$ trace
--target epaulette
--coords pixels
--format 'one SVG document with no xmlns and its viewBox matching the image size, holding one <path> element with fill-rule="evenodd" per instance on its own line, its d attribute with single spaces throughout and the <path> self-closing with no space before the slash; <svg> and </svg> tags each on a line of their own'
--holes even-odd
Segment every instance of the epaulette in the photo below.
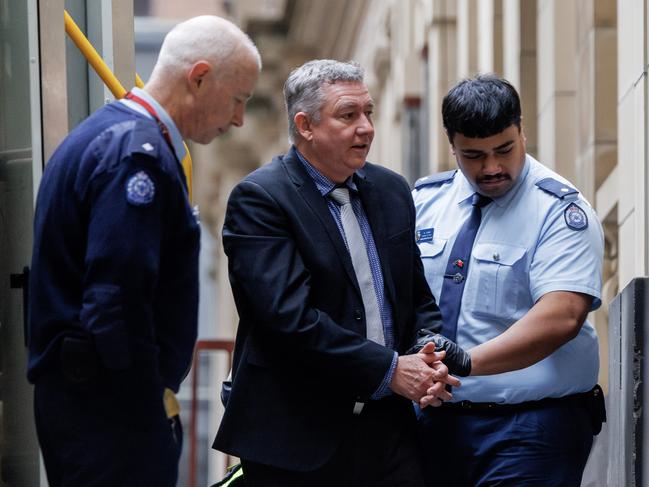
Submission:
<svg viewBox="0 0 649 487">
<path fill-rule="evenodd" d="M 434 174 L 418 179 L 415 183 L 415 189 L 428 185 L 445 183 L 453 180 L 458 170 L 451 170 Z"/>
<path fill-rule="evenodd" d="M 578 194 L 579 191 L 555 179 L 551 178 L 545 178 L 536 182 L 536 186 L 548 193 L 558 198 L 562 199 L 569 195 Z"/>
<path fill-rule="evenodd" d="M 159 130 L 155 124 L 148 121 L 136 121 L 131 131 L 127 147 L 127 153 L 131 154 L 136 153 L 142 154 L 157 159 L 160 157 L 160 146 L 166 143 Z"/>
</svg>

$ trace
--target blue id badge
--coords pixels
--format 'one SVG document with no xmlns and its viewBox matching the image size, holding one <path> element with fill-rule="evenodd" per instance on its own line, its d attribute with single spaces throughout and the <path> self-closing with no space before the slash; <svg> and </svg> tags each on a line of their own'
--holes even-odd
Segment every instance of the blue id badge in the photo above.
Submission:
<svg viewBox="0 0 649 487">
<path fill-rule="evenodd" d="M 433 240 L 434 232 L 434 228 L 425 228 L 427 229 L 422 229 L 416 230 L 415 238 L 416 242 L 417 243 L 432 242 Z"/>
</svg>

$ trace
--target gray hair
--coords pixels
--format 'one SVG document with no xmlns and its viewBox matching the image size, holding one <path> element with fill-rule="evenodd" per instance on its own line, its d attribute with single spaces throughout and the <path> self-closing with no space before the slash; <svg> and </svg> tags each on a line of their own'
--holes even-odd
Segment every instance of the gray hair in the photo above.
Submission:
<svg viewBox="0 0 649 487">
<path fill-rule="evenodd" d="M 320 110 L 325 102 L 324 83 L 333 84 L 337 82 L 364 82 L 364 70 L 359 64 L 353 61 L 345 62 L 327 59 L 310 61 L 293 70 L 284 84 L 284 96 L 288 116 L 289 134 L 289 141 L 294 144 L 299 136 L 294 120 L 295 115 L 300 112 L 305 112 L 316 124 L 320 119 Z"/>
<path fill-rule="evenodd" d="M 151 78 L 173 74 L 183 74 L 200 60 L 205 60 L 213 64 L 218 72 L 224 63 L 243 46 L 255 60 L 261 70 L 261 58 L 257 48 L 249 36 L 242 31 L 233 23 L 220 17 L 209 15 L 202 15 L 177 24 L 165 37 L 155 66 Z"/>
</svg>

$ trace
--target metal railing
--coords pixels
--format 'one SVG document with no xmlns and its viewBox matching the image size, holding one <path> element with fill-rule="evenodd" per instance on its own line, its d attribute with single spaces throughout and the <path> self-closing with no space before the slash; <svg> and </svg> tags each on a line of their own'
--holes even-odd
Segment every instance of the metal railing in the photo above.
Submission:
<svg viewBox="0 0 649 487">
<path fill-rule="evenodd" d="M 191 404 L 190 417 L 190 424 L 189 441 L 190 445 L 189 460 L 189 487 L 196 487 L 197 440 L 196 435 L 198 411 L 198 402 L 199 364 L 200 354 L 205 351 L 218 351 L 227 352 L 228 360 L 228 365 L 231 365 L 234 346 L 234 341 L 230 340 L 199 340 L 196 345 L 192 366 Z M 230 457 L 226 456 L 225 464 L 226 470 L 229 463 Z"/>
</svg>

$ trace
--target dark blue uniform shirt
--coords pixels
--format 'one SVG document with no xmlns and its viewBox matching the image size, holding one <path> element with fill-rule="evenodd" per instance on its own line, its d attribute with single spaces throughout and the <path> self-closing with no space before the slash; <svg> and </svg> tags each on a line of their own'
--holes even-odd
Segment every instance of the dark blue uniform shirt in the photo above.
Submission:
<svg viewBox="0 0 649 487">
<path fill-rule="evenodd" d="M 89 339 L 102 366 L 110 370 L 126 370 L 135 362 L 150 364 L 156 380 L 176 391 L 190 363 L 197 331 L 199 227 L 188 201 L 185 177 L 180 164 L 154 121 L 119 103 L 113 103 L 100 109 L 76 128 L 57 149 L 46 166 L 37 199 L 30 290 L 30 314 L 28 379 L 34 383 L 49 367 L 58 367 L 59 343 L 64 336 L 76 336 Z"/>
</svg>

